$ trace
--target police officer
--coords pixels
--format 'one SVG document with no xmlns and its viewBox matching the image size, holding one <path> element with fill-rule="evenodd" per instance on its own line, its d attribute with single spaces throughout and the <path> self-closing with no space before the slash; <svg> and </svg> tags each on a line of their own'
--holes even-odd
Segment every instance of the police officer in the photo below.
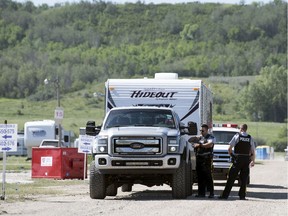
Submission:
<svg viewBox="0 0 288 216">
<path fill-rule="evenodd" d="M 214 186 L 212 173 L 213 159 L 213 150 L 215 139 L 213 136 L 208 133 L 208 125 L 204 123 L 201 127 L 201 135 L 198 140 L 199 141 L 194 142 L 193 147 L 195 148 L 196 154 L 196 169 L 198 180 L 198 193 L 195 197 L 205 197 L 206 189 L 206 187 L 210 194 L 208 198 L 213 198 L 214 196 Z"/>
<path fill-rule="evenodd" d="M 246 132 L 249 127 L 245 124 L 240 126 L 240 133 L 235 134 L 229 144 L 230 145 L 228 151 L 232 158 L 234 159 L 229 171 L 229 173 L 225 188 L 221 195 L 218 199 L 228 199 L 230 193 L 235 180 L 240 172 L 239 179 L 240 177 L 240 188 L 238 193 L 240 200 L 246 200 L 246 188 L 249 175 L 249 170 L 250 172 L 249 166 L 254 166 L 255 162 L 255 148 L 253 138 Z M 234 146 L 234 155 L 232 149 Z"/>
</svg>

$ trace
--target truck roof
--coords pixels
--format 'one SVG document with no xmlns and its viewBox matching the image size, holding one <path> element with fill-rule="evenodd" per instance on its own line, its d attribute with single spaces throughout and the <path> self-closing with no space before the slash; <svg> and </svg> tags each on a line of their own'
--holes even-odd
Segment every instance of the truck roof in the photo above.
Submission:
<svg viewBox="0 0 288 216">
<path fill-rule="evenodd" d="M 49 147 L 58 147 L 58 144 L 59 140 L 57 139 L 46 139 L 42 140 L 42 141 L 39 146 L 40 148 L 42 147 L 46 147 L 44 148 Z M 61 147 L 65 146 L 64 145 L 63 139 L 61 142 Z"/>
</svg>

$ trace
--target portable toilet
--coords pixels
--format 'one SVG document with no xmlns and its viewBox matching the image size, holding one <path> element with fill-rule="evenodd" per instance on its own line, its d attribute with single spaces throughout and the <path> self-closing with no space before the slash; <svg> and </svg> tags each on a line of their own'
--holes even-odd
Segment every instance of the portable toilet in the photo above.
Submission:
<svg viewBox="0 0 288 216">
<path fill-rule="evenodd" d="M 273 159 L 273 157 L 274 149 L 272 147 L 268 146 L 258 146 L 256 149 L 256 159 L 265 160 L 269 159 Z"/>
</svg>

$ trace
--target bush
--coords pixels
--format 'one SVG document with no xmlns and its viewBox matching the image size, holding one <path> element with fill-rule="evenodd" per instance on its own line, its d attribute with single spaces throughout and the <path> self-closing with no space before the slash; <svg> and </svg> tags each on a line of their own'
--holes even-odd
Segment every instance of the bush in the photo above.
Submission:
<svg viewBox="0 0 288 216">
<path fill-rule="evenodd" d="M 257 146 L 266 145 L 267 144 L 265 139 L 259 138 L 254 138 L 254 142 L 255 141 Z"/>
<path fill-rule="evenodd" d="M 271 142 L 271 146 L 274 147 L 274 151 L 277 152 L 283 152 L 286 147 L 287 149 L 287 138 L 283 138 L 281 139 L 275 140 Z"/>
</svg>

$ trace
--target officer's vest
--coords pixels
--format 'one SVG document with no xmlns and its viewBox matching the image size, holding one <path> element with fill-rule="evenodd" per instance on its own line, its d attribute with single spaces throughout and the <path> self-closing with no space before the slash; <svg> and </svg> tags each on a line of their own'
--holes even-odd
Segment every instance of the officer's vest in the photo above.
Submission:
<svg viewBox="0 0 288 216">
<path fill-rule="evenodd" d="M 213 153 L 213 149 L 214 145 L 210 148 L 198 148 L 198 152 L 197 152 L 199 156 L 204 155 L 211 155 L 212 157 Z M 205 139 L 204 140 L 204 144 L 207 143 L 209 138 L 212 139 L 214 138 L 212 135 L 208 134 L 204 137 L 203 136 L 201 140 Z"/>
<path fill-rule="evenodd" d="M 251 141 L 251 137 L 250 135 L 246 136 L 244 136 L 240 134 L 239 135 L 239 140 L 237 144 L 236 144 L 234 148 L 234 152 L 235 154 L 244 155 L 248 155 L 250 154 L 251 144 L 250 145 Z"/>
</svg>

